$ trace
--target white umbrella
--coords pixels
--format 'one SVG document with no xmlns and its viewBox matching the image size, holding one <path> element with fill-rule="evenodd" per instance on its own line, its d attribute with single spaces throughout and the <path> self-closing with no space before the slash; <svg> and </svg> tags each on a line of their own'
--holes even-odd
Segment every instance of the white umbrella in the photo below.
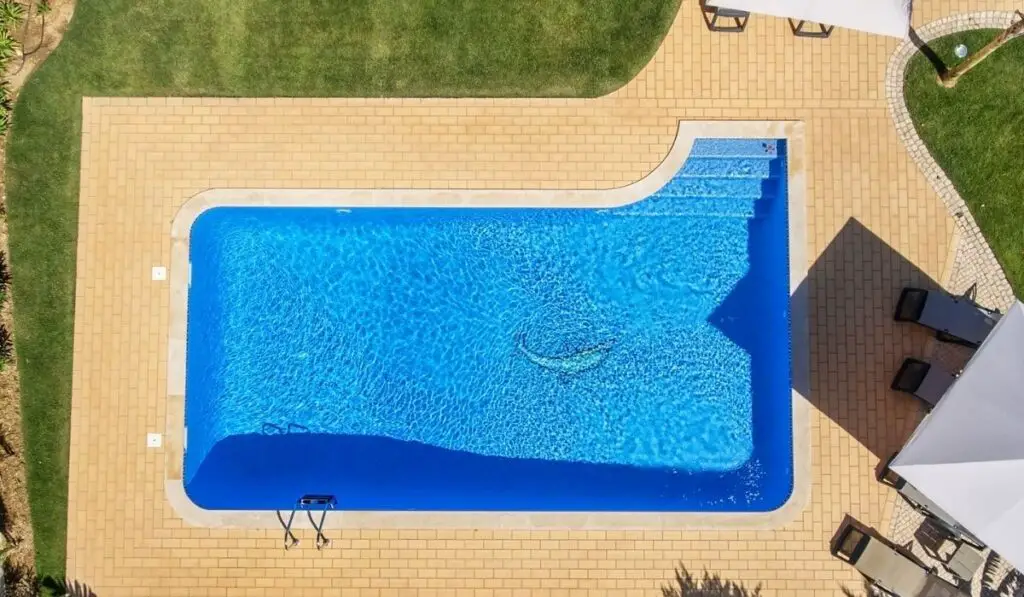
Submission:
<svg viewBox="0 0 1024 597">
<path fill-rule="evenodd" d="M 708 5 L 782 17 L 847 28 L 900 38 L 907 37 L 910 25 L 911 0 L 709 0 Z"/>
<path fill-rule="evenodd" d="M 963 372 L 917 429 L 890 467 L 964 527 L 1019 569 L 1024 569 L 1024 304 L 1017 302 L 1000 320 L 967 365 Z"/>
</svg>

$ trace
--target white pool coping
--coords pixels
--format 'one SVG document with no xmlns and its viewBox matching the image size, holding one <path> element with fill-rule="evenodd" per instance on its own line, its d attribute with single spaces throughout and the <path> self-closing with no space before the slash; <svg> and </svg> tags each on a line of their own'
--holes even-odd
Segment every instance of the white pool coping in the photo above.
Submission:
<svg viewBox="0 0 1024 597">
<path fill-rule="evenodd" d="M 681 121 L 672 147 L 662 162 L 640 181 L 621 187 L 603 190 L 450 190 L 402 189 L 210 189 L 193 196 L 182 205 L 171 225 L 170 302 L 164 483 L 169 504 L 186 523 L 202 527 L 280 529 L 282 524 L 275 511 L 206 510 L 193 503 L 184 490 L 183 475 L 185 416 L 184 410 L 187 310 L 190 275 L 189 236 L 193 222 L 207 209 L 224 206 L 326 207 L 559 207 L 612 208 L 642 200 L 656 192 L 682 168 L 696 138 L 770 138 L 787 140 L 788 203 L 794 479 L 792 495 L 781 507 L 769 512 L 572 512 L 334 511 L 326 517 L 325 528 L 408 529 L 427 528 L 594 529 L 728 529 L 747 530 L 779 528 L 797 519 L 810 500 L 810 431 L 808 399 L 795 388 L 809 388 L 809 332 L 806 288 L 801 289 L 808 274 L 806 201 L 806 155 L 804 123 L 797 121 Z M 310 528 L 305 516 L 296 516 L 294 529 Z"/>
</svg>

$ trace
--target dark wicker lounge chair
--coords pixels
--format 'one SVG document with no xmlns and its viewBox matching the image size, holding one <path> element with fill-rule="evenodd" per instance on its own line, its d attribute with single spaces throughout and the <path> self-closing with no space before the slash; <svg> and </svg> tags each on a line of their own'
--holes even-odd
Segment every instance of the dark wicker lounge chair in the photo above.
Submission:
<svg viewBox="0 0 1024 597">
<path fill-rule="evenodd" d="M 913 322 L 936 331 L 938 339 L 948 342 L 953 342 L 976 348 L 983 342 L 997 322 L 1000 316 L 998 312 L 983 308 L 967 298 L 950 296 L 944 292 L 905 287 L 898 300 L 894 317 L 896 321 Z"/>
<path fill-rule="evenodd" d="M 921 400 L 931 408 L 935 406 L 955 380 L 955 376 L 938 366 L 927 362 L 912 358 L 906 358 L 898 371 L 891 384 L 892 389 L 913 395 Z"/>
<path fill-rule="evenodd" d="M 888 541 L 869 528 L 848 516 L 838 530 L 831 546 L 831 554 L 848 563 L 860 572 L 878 589 L 899 597 L 965 597 L 969 595 L 937 575 L 906 550 Z"/>
</svg>

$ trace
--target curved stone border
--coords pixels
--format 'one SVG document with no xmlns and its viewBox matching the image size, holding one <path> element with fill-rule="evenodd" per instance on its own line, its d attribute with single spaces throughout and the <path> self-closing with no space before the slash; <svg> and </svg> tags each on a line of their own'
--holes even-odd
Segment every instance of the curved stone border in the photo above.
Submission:
<svg viewBox="0 0 1024 597">
<path fill-rule="evenodd" d="M 990 246 L 984 238 L 973 216 L 947 176 L 934 160 L 915 129 L 904 99 L 904 86 L 905 72 L 910 60 L 918 51 L 916 43 L 908 38 L 899 46 L 890 59 L 887 70 L 885 84 L 888 105 L 898 133 L 909 153 L 940 197 L 960 229 L 960 243 L 953 271 L 947 273 L 947 277 L 955 272 L 957 278 L 965 278 L 978 285 L 978 301 L 988 306 L 1005 310 L 1015 299 L 1012 289 Z M 916 31 L 917 36 L 925 42 L 953 33 L 982 28 L 1006 28 L 1012 21 L 1015 13 L 1007 11 L 986 11 L 954 15 L 930 23 Z"/>
</svg>

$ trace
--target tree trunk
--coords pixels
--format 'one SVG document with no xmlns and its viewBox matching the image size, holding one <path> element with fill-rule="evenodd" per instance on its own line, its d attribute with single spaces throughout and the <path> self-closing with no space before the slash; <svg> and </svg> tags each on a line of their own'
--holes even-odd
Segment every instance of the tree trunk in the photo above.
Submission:
<svg viewBox="0 0 1024 597">
<path fill-rule="evenodd" d="M 1017 20 L 999 34 L 979 51 L 955 67 L 946 71 L 939 75 L 940 82 L 947 88 L 951 88 L 955 86 L 959 78 L 974 67 L 1001 46 L 1015 36 L 1024 32 L 1024 15 L 1020 11 L 1016 11 Z"/>
</svg>

